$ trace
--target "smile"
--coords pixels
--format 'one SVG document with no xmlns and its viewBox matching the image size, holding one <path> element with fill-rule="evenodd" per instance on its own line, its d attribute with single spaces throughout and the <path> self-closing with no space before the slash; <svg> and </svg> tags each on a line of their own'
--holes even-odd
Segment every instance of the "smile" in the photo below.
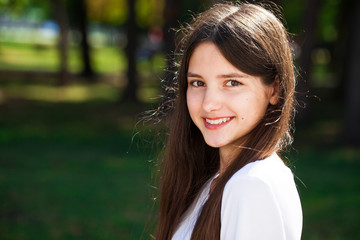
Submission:
<svg viewBox="0 0 360 240">
<path fill-rule="evenodd" d="M 221 118 L 212 120 L 212 119 L 205 118 L 205 121 L 210 124 L 215 125 L 219 125 L 226 122 L 230 121 L 231 118 L 229 117 L 225 118 Z"/>
<path fill-rule="evenodd" d="M 214 119 L 204 118 L 204 123 L 206 128 L 211 130 L 215 130 L 221 128 L 231 122 L 234 118 L 235 117 L 226 117 L 222 118 L 218 118 Z"/>
</svg>

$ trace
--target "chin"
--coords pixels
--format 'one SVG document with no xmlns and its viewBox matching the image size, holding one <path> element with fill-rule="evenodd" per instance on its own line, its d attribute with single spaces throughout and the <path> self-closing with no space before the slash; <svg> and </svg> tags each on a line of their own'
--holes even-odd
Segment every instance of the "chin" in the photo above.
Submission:
<svg viewBox="0 0 360 240">
<path fill-rule="evenodd" d="M 206 144 L 211 147 L 215 148 L 219 148 L 222 147 L 226 145 L 227 144 L 222 142 L 210 141 L 208 139 L 208 141 L 205 139 Z"/>
</svg>

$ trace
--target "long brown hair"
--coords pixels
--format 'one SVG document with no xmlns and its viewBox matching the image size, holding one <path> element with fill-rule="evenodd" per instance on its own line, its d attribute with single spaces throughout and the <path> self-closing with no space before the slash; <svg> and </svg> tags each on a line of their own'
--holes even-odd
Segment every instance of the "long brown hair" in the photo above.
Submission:
<svg viewBox="0 0 360 240">
<path fill-rule="evenodd" d="M 169 122 L 169 132 L 164 156 L 161 160 L 160 199 L 158 225 L 155 238 L 159 240 L 171 239 L 183 215 L 198 194 L 205 182 L 219 170 L 219 150 L 206 145 L 201 133 L 192 121 L 188 112 L 186 100 L 187 82 L 187 73 L 190 58 L 195 48 L 201 43 L 207 41 L 214 43 L 220 50 L 225 58 L 237 68 L 250 75 L 260 76 L 265 84 L 271 84 L 279 80 L 280 99 L 276 105 L 269 105 L 264 117 L 260 123 L 250 132 L 245 143 L 240 146 L 241 150 L 239 154 L 219 177 L 207 200 L 197 221 L 192 234 L 192 239 L 220 239 L 220 219 L 222 195 L 225 185 L 232 175 L 248 163 L 265 158 L 292 142 L 290 132 L 294 109 L 294 93 L 295 79 L 292 59 L 287 32 L 279 19 L 271 12 L 259 6 L 251 4 L 218 4 L 198 16 L 183 31 L 184 35 L 178 47 L 178 71 L 172 86 L 176 89 L 174 101 L 165 101 L 161 109 L 171 108 L 171 114 Z"/>
</svg>

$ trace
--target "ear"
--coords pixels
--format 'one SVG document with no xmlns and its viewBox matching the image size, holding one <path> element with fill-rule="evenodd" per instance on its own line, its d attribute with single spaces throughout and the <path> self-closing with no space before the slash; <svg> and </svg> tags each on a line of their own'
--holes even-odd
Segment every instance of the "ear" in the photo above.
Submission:
<svg viewBox="0 0 360 240">
<path fill-rule="evenodd" d="M 272 84 L 271 87 L 272 87 L 271 90 L 271 94 L 269 99 L 269 103 L 272 105 L 276 105 L 277 104 L 279 100 L 280 90 L 280 81 L 278 75 L 276 75 L 275 80 Z"/>
</svg>

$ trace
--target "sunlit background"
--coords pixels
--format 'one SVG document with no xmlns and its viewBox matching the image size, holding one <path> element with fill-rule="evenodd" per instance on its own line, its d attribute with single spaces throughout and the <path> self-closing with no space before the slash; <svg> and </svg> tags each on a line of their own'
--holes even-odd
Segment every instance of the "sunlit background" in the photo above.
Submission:
<svg viewBox="0 0 360 240">
<path fill-rule="evenodd" d="M 156 155 L 162 145 L 162 137 L 157 137 L 164 127 L 142 122 L 141 117 L 145 111 L 156 108 L 162 93 L 161 82 L 172 78 L 171 72 L 165 71 L 174 46 L 174 31 L 183 23 L 190 20 L 192 15 L 219 1 L 202 0 L 0 0 L 0 239 L 149 239 L 156 221 L 156 211 L 154 181 Z M 360 0 L 279 0 L 274 2 L 280 5 L 284 23 L 291 34 L 293 53 L 299 75 L 297 88 L 299 105 L 297 115 L 294 147 L 285 154 L 295 175 L 303 206 L 304 216 L 303 240 L 327 239 L 334 240 L 360 239 L 360 126 Z"/>
</svg>

